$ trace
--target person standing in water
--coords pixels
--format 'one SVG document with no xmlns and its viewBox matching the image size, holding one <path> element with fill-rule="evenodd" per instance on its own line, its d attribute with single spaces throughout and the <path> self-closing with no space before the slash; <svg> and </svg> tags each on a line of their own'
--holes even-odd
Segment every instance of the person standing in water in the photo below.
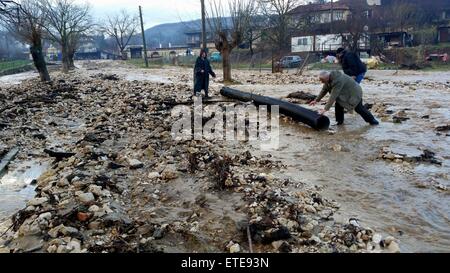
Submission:
<svg viewBox="0 0 450 273">
<path fill-rule="evenodd" d="M 361 83 L 364 78 L 367 71 L 367 66 L 362 62 L 360 58 L 356 53 L 348 51 L 343 48 L 339 48 L 337 51 L 337 58 L 339 61 L 345 74 L 351 77 L 359 84 Z"/>
<path fill-rule="evenodd" d="M 195 96 L 203 90 L 205 91 L 205 98 L 209 98 L 208 92 L 209 86 L 209 75 L 211 75 L 215 79 L 216 75 L 213 71 L 210 64 L 209 60 L 207 58 L 207 53 L 203 48 L 200 53 L 200 56 L 197 58 L 194 70 L 195 78 L 194 90 L 194 94 Z"/>
</svg>

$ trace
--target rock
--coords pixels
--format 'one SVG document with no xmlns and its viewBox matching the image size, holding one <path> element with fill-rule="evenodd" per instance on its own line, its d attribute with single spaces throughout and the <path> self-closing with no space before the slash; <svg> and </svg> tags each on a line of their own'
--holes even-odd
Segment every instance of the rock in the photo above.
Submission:
<svg viewBox="0 0 450 273">
<path fill-rule="evenodd" d="M 279 228 L 275 228 L 268 230 L 264 232 L 264 236 L 262 239 L 262 243 L 265 244 L 269 244 L 273 242 L 273 241 L 286 240 L 291 238 L 291 235 L 289 231 L 286 227 L 283 226 Z"/>
<path fill-rule="evenodd" d="M 95 201 L 95 199 L 94 195 L 90 192 L 86 193 L 83 193 L 78 196 L 79 201 L 85 204 L 89 204 Z"/>
<path fill-rule="evenodd" d="M 107 195 L 104 190 L 103 191 L 101 186 L 94 185 L 90 185 L 89 188 L 89 192 L 90 192 L 99 197 L 106 196 L 107 196 Z"/>
<path fill-rule="evenodd" d="M 333 151 L 337 152 L 341 152 L 342 150 L 342 146 L 338 144 L 336 144 L 332 146 Z"/>
<path fill-rule="evenodd" d="M 312 213 L 317 213 L 317 210 L 313 207 L 315 206 L 309 205 L 305 205 L 305 211 Z"/>
<path fill-rule="evenodd" d="M 285 241 L 275 241 L 271 243 L 273 248 L 278 251 L 278 250 L 284 242 Z"/>
<path fill-rule="evenodd" d="M 157 172 L 151 172 L 148 174 L 148 178 L 151 179 L 155 179 L 160 177 L 160 174 Z"/>
<path fill-rule="evenodd" d="M 392 241 L 388 246 L 388 251 L 391 253 L 400 253 L 400 248 L 398 244 L 394 241 Z"/>
<path fill-rule="evenodd" d="M 92 230 L 98 230 L 101 226 L 101 222 L 97 221 L 96 221 L 89 223 L 88 228 Z"/>
<path fill-rule="evenodd" d="M 161 175 L 162 179 L 165 180 L 172 180 L 178 178 L 178 173 L 176 167 L 173 165 L 168 165 L 164 170 Z"/>
<path fill-rule="evenodd" d="M 299 92 L 295 92 L 288 95 L 288 98 L 291 98 L 298 99 L 310 102 L 311 101 L 315 100 L 318 97 L 312 94 L 301 91 Z"/>
<path fill-rule="evenodd" d="M 143 167 L 145 165 L 142 162 L 136 159 L 129 159 L 128 161 L 130 169 L 138 169 Z"/>
<path fill-rule="evenodd" d="M 382 240 L 382 235 L 377 233 L 375 233 L 372 237 L 372 242 L 376 244 L 377 245 L 379 245 Z"/>
<path fill-rule="evenodd" d="M 67 244 L 66 249 L 71 253 L 81 253 L 81 243 L 77 239 L 73 239 Z"/>
<path fill-rule="evenodd" d="M 310 223 L 305 224 L 307 225 L 302 225 L 301 228 L 303 231 L 312 231 L 314 229 L 314 225 L 313 224 L 309 222 Z"/>
<path fill-rule="evenodd" d="M 74 228 L 75 227 L 70 227 L 63 226 L 60 228 L 60 232 L 65 236 L 69 236 L 77 234 L 79 232 L 78 229 Z"/>
<path fill-rule="evenodd" d="M 62 228 L 64 228 L 64 225 L 60 225 L 58 226 L 53 228 L 48 231 L 48 235 L 52 238 L 57 238 L 59 233 Z"/>
<path fill-rule="evenodd" d="M 50 220 L 52 216 L 51 212 L 47 212 L 47 213 L 40 214 L 39 217 L 40 220 Z"/>
<path fill-rule="evenodd" d="M 100 210 L 100 209 L 97 205 L 93 205 L 89 207 L 88 211 L 91 212 L 95 213 L 96 212 Z"/>
<path fill-rule="evenodd" d="M 290 244 L 288 242 L 284 241 L 275 241 L 277 242 L 273 242 L 272 245 L 273 246 L 275 250 L 279 251 L 281 253 L 288 253 L 292 252 L 292 248 Z"/>
<path fill-rule="evenodd" d="M 395 238 L 393 236 L 389 236 L 385 238 L 384 241 L 385 245 L 387 245 L 387 246 L 391 244 L 391 242 L 395 241 Z"/>
<path fill-rule="evenodd" d="M 46 197 L 43 197 L 39 198 L 34 198 L 28 201 L 27 204 L 29 206 L 39 206 L 47 202 L 48 202 L 48 198 Z"/>
<path fill-rule="evenodd" d="M 82 212 L 78 212 L 77 215 L 77 217 L 78 221 L 83 222 L 85 222 L 89 220 L 90 218 L 90 214 Z"/>
<path fill-rule="evenodd" d="M 160 239 L 163 238 L 165 232 L 164 229 L 160 228 L 156 228 L 154 232 L 153 233 L 152 237 L 156 239 Z"/>
<path fill-rule="evenodd" d="M 109 212 L 103 219 L 103 221 L 106 226 L 121 225 L 126 225 L 124 226 L 130 225 L 132 224 L 132 220 L 126 215 L 118 212 Z"/>
<path fill-rule="evenodd" d="M 57 248 L 59 248 L 55 245 L 52 245 L 48 247 L 47 250 L 48 253 L 55 253 L 57 252 Z"/>
<path fill-rule="evenodd" d="M 236 243 L 237 244 L 235 244 L 231 246 L 229 251 L 231 252 L 229 253 L 239 253 L 241 251 L 240 246 L 240 245 Z"/>
<path fill-rule="evenodd" d="M 21 225 L 19 229 L 19 235 L 24 236 L 29 236 L 41 234 L 41 229 L 36 221 L 31 223 L 23 222 L 25 223 Z"/>
</svg>

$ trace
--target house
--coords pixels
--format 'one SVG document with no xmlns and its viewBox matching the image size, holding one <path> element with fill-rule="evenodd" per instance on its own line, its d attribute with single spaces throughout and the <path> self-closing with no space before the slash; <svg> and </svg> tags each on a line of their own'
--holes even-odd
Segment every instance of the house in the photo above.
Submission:
<svg viewBox="0 0 450 273">
<path fill-rule="evenodd" d="M 294 31 L 291 40 L 291 51 L 294 53 L 312 52 L 321 53 L 330 53 L 336 50 L 340 47 L 344 47 L 351 36 L 349 33 L 341 33 L 339 30 L 345 29 L 345 25 L 351 13 L 351 9 L 349 5 L 346 1 L 336 1 L 338 2 L 316 3 L 311 3 L 299 6 L 290 11 L 289 14 L 296 24 L 302 24 L 305 26 L 299 31 Z M 366 51 L 370 49 L 370 38 L 368 33 L 364 33 L 358 42 L 360 51 Z M 367 1 L 368 10 L 373 5 L 378 5 L 380 1 Z"/>
<path fill-rule="evenodd" d="M 294 37 L 291 38 L 291 49 L 292 53 L 303 53 L 307 52 L 326 53 L 331 53 L 335 52 L 339 48 L 345 46 L 346 42 L 345 42 L 350 34 L 327 34 L 323 35 L 314 35 Z M 370 40 L 369 36 L 364 35 L 358 42 L 359 49 L 363 51 L 370 49 Z"/>
<path fill-rule="evenodd" d="M 441 26 L 439 27 L 438 28 L 438 42 L 441 43 L 449 43 L 450 41 L 450 26 Z"/>
<path fill-rule="evenodd" d="M 143 57 L 143 46 L 141 45 L 128 45 L 125 49 L 126 55 L 127 53 L 127 58 L 132 59 L 142 59 Z"/>
</svg>

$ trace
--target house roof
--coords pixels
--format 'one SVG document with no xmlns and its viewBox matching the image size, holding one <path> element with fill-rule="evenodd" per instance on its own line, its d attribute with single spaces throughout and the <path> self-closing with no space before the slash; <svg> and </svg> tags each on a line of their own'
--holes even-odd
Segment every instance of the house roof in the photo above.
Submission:
<svg viewBox="0 0 450 273">
<path fill-rule="evenodd" d="M 350 9 L 348 5 L 344 3 L 340 2 L 334 2 L 333 4 L 329 3 L 319 4 L 315 3 L 311 3 L 306 5 L 301 5 L 295 8 L 288 13 L 292 15 L 295 14 L 299 14 L 313 12 L 328 11 L 332 9 L 335 10 L 348 10 Z"/>
</svg>

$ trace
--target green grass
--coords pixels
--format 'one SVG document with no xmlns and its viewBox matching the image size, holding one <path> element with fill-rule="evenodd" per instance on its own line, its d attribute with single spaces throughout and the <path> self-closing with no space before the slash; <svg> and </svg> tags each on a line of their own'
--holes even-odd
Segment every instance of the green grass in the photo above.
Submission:
<svg viewBox="0 0 450 273">
<path fill-rule="evenodd" d="M 2 73 L 12 70 L 10 71 L 26 67 L 27 66 L 31 65 L 31 62 L 27 60 L 19 60 L 15 61 L 0 61 L 0 73 Z"/>
<path fill-rule="evenodd" d="M 450 71 L 450 63 L 436 62 L 431 62 L 430 61 L 431 65 L 430 67 L 427 67 L 421 70 L 422 71 L 437 72 L 441 72 Z"/>
<path fill-rule="evenodd" d="M 135 66 L 139 68 L 146 68 L 145 61 L 142 59 L 130 59 L 126 61 L 128 63 Z M 161 68 L 165 65 L 164 64 L 161 59 L 156 60 L 152 59 L 149 59 L 149 69 Z"/>
</svg>

